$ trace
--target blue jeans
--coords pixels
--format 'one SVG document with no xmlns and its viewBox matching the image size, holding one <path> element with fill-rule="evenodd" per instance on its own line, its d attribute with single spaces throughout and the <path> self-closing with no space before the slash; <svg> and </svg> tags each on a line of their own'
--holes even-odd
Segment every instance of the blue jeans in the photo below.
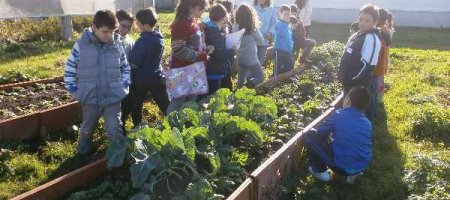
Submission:
<svg viewBox="0 0 450 200">
<path fill-rule="evenodd" d="M 276 76 L 283 73 L 287 72 L 294 69 L 294 65 L 292 55 L 288 52 L 279 50 L 275 50 L 274 53 L 275 64 L 273 73 L 275 77 Z"/>
<path fill-rule="evenodd" d="M 120 102 L 104 106 L 89 104 L 82 104 L 82 110 L 83 120 L 80 128 L 78 142 L 78 147 L 77 149 L 79 153 L 84 154 L 88 153 L 91 149 L 92 143 L 92 132 L 96 127 L 101 116 L 105 117 L 104 118 L 106 132 L 109 142 L 123 137 L 123 133 L 121 119 L 121 111 Z"/>
<path fill-rule="evenodd" d="M 245 80 L 253 80 L 253 82 L 252 84 L 256 86 L 264 81 L 264 73 L 261 65 L 259 64 L 251 66 L 244 65 L 240 64 L 238 64 L 238 75 L 237 88 L 240 88 L 244 86 Z"/>
<path fill-rule="evenodd" d="M 377 92 L 378 84 L 378 78 L 377 76 L 373 76 L 369 87 L 370 97 L 370 99 L 368 107 L 366 113 L 366 115 L 372 122 L 376 117 L 378 102 L 378 90 Z"/>
<path fill-rule="evenodd" d="M 332 146 L 328 141 L 328 135 L 323 135 L 317 134 L 317 130 L 311 130 L 303 134 L 304 147 L 308 150 L 307 155 L 308 164 L 312 169 L 314 173 L 319 173 L 324 172 L 329 168 L 338 174 L 344 176 L 348 176 L 353 175 L 358 173 L 348 174 L 345 170 L 337 166 L 334 161 L 334 157 L 333 153 Z"/>
</svg>

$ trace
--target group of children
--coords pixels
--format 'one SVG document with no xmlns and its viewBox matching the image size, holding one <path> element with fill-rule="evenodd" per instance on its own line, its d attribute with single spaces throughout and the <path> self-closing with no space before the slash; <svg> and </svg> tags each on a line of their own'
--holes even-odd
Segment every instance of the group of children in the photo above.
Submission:
<svg viewBox="0 0 450 200">
<path fill-rule="evenodd" d="M 371 4 L 367 4 L 361 8 L 358 22 L 355 22 L 351 29 L 353 33 L 346 45 L 340 65 L 340 78 L 343 86 L 344 96 L 343 108 L 336 111 L 315 130 L 305 133 L 303 142 L 308 151 L 307 155 L 309 166 L 309 170 L 313 176 L 323 181 L 331 181 L 331 177 L 328 168 L 338 174 L 346 177 L 345 181 L 350 184 L 367 169 L 372 156 L 372 144 L 371 140 L 372 128 L 372 122 L 376 118 L 377 105 L 381 99 L 380 97 L 385 88 L 384 83 L 384 77 L 389 61 L 389 49 L 394 31 L 393 27 L 392 14 Z"/>
<path fill-rule="evenodd" d="M 104 117 L 107 136 L 110 142 L 124 136 L 124 125 L 130 113 L 135 127 L 142 122 L 142 106 L 149 92 L 161 111 L 166 114 L 178 110 L 185 101 L 197 100 L 203 96 L 191 95 L 168 100 L 161 61 L 164 49 L 163 35 L 155 29 L 158 19 L 154 9 L 150 8 L 138 11 L 135 18 L 130 14 L 121 10 L 116 13 L 106 10 L 99 11 L 95 14 L 92 27 L 85 29 L 80 39 L 75 43 L 65 68 L 64 79 L 67 89 L 82 106 L 83 118 L 79 133 L 78 150 L 79 154 L 87 154 L 90 150 L 92 142 L 92 132 L 101 116 Z M 308 33 L 299 17 L 299 10 L 297 5 L 288 6 L 283 4 L 277 13 L 270 0 L 255 0 L 253 7 L 242 3 L 233 16 L 233 3 L 225 1 L 211 7 L 208 18 L 200 19 L 207 6 L 207 0 L 183 0 L 178 3 L 174 20 L 171 26 L 171 54 L 169 68 L 180 68 L 198 62 L 205 62 L 210 95 L 222 87 L 232 89 L 231 75 L 234 57 L 236 56 L 238 71 L 237 87 L 254 86 L 264 81 L 263 65 L 268 47 L 273 43 L 275 60 L 274 75 L 292 70 L 301 48 L 304 52 L 300 58 L 301 67 L 308 63 L 308 56 L 315 44 L 314 40 L 308 38 Z M 313 176 L 326 181 L 330 179 L 326 166 L 337 172 L 353 178 L 367 168 L 371 155 L 371 124 L 364 113 L 367 107 L 369 119 L 375 117 L 378 92 L 384 90 L 383 76 L 386 72 L 393 29 L 388 12 L 371 5 L 365 5 L 360 11 L 357 31 L 350 38 L 345 48 L 340 67 L 340 77 L 345 95 L 344 106 L 321 125 L 317 131 L 306 133 L 304 139 L 305 145 L 310 151 L 308 158 Z M 226 48 L 226 34 L 245 29 L 239 47 Z M 128 35 L 134 22 L 140 32 L 140 37 L 135 41 Z"/>
</svg>

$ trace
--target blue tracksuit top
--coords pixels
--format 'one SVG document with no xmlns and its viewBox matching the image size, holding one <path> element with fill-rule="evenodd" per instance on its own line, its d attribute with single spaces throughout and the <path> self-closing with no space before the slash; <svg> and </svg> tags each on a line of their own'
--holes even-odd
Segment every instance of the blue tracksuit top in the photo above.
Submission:
<svg viewBox="0 0 450 200">
<path fill-rule="evenodd" d="M 275 43 L 275 49 L 278 50 L 284 51 L 288 53 L 292 54 L 293 49 L 293 45 L 292 32 L 291 27 L 289 23 L 279 19 L 277 22 L 276 26 Z"/>
<path fill-rule="evenodd" d="M 325 134 L 327 135 L 332 134 L 333 141 L 332 144 L 333 153 L 335 164 L 339 167 L 343 169 L 348 173 L 353 173 L 367 168 L 372 155 L 371 138 L 372 127 L 370 122 L 365 115 L 365 114 L 354 108 L 351 107 L 338 110 L 323 123 L 322 123 L 318 129 L 318 134 Z"/>
</svg>

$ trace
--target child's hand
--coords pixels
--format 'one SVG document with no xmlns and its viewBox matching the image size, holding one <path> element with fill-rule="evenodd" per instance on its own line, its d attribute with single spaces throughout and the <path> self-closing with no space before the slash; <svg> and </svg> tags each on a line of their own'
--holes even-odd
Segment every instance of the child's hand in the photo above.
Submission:
<svg viewBox="0 0 450 200">
<path fill-rule="evenodd" d="M 214 50 L 214 46 L 210 45 L 209 45 L 207 46 L 206 47 L 206 53 L 209 55 L 213 53 L 215 49 Z"/>
</svg>

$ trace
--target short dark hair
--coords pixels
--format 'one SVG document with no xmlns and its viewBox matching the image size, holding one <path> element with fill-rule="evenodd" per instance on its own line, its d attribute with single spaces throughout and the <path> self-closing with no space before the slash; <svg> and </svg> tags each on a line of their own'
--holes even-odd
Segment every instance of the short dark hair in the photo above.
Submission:
<svg viewBox="0 0 450 200">
<path fill-rule="evenodd" d="M 378 24 L 382 25 L 385 24 L 386 24 L 386 22 L 388 19 L 389 12 L 387 10 L 383 9 L 381 9 L 377 10 L 379 11 L 379 15 Z"/>
<path fill-rule="evenodd" d="M 93 24 L 94 24 L 96 28 L 107 27 L 110 29 L 116 29 L 118 26 L 118 22 L 116 17 L 114 13 L 110 10 L 100 10 L 96 12 L 96 13 L 93 20 Z"/>
<path fill-rule="evenodd" d="M 117 19 L 119 22 L 125 20 L 130 21 L 132 23 L 134 22 L 134 18 L 133 18 L 132 14 L 124 10 L 118 10 L 117 12 L 116 10 L 116 15 Z"/>
<path fill-rule="evenodd" d="M 150 7 L 142 10 L 139 10 L 136 14 L 136 19 L 143 25 L 147 24 L 152 27 L 153 27 L 156 25 L 157 21 L 157 14 L 154 8 Z"/>
<path fill-rule="evenodd" d="M 266 0 L 265 3 L 264 5 L 263 3 L 263 7 L 270 7 L 272 4 L 272 0 Z M 254 5 L 258 5 L 259 4 L 258 0 L 254 0 L 253 4 L 254 2 Z"/>
<path fill-rule="evenodd" d="M 297 17 L 293 16 L 291 16 L 290 19 L 290 23 L 293 24 L 298 24 L 299 21 L 298 21 Z"/>
<path fill-rule="evenodd" d="M 294 12 L 299 13 L 299 7 L 298 9 L 297 5 L 292 5 L 290 6 L 291 12 Z"/>
<path fill-rule="evenodd" d="M 370 94 L 368 90 L 366 88 L 362 87 L 352 87 L 348 94 L 348 98 L 350 99 L 351 103 L 351 107 L 353 107 L 361 111 L 367 110 L 366 109 L 370 100 Z"/>
<path fill-rule="evenodd" d="M 227 11 L 223 5 L 219 4 L 214 6 L 209 10 L 209 16 L 211 21 L 216 22 L 226 17 L 227 17 Z"/>
<path fill-rule="evenodd" d="M 233 3 L 233 2 L 226 0 L 224 1 L 220 1 L 219 4 L 223 5 L 226 9 L 228 13 L 232 13 L 234 4 Z"/>
<path fill-rule="evenodd" d="M 364 13 L 367 14 L 371 15 L 375 22 L 377 22 L 379 17 L 379 13 L 378 9 L 375 5 L 371 4 L 367 4 L 363 6 L 360 10 L 360 14 Z"/>
<path fill-rule="evenodd" d="M 284 11 L 289 11 L 290 13 L 291 9 L 288 5 L 285 4 L 281 6 L 279 11 L 280 13 Z"/>
</svg>

